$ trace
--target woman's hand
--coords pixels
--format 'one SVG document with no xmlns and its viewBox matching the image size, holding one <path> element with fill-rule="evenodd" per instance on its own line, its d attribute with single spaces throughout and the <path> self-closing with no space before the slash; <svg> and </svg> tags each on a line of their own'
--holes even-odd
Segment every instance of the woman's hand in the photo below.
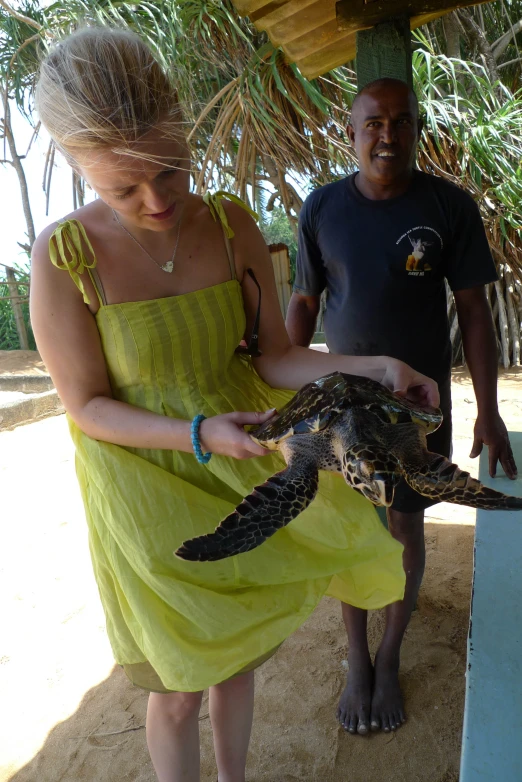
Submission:
<svg viewBox="0 0 522 782">
<path fill-rule="evenodd" d="M 270 451 L 254 442 L 247 432 L 243 428 L 248 425 L 260 425 L 271 418 L 276 413 L 275 408 L 262 413 L 258 412 L 236 412 L 215 416 L 204 420 L 200 425 L 199 432 L 201 447 L 203 452 L 209 451 L 214 454 L 229 456 L 238 459 L 246 459 L 258 456 L 268 455 Z"/>
<path fill-rule="evenodd" d="M 384 374 L 380 382 L 394 392 L 423 407 L 439 407 L 440 399 L 437 383 L 429 377 L 417 372 L 408 365 L 403 362 L 396 359 L 387 358 L 387 366 Z"/>
</svg>

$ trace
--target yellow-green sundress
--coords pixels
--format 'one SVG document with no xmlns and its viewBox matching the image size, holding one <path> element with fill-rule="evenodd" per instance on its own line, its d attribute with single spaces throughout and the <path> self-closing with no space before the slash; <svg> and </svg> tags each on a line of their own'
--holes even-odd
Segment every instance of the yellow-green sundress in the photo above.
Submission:
<svg viewBox="0 0 522 782">
<path fill-rule="evenodd" d="M 278 454 L 243 461 L 215 454 L 206 466 L 198 463 L 193 454 L 180 451 L 124 447 L 87 437 L 71 419 L 69 423 L 76 450 L 77 473 L 85 506 L 94 571 L 106 617 L 107 630 L 115 658 L 136 685 L 155 691 L 199 691 L 263 662 L 310 615 L 325 593 L 362 608 L 376 609 L 403 597 L 402 547 L 381 524 L 373 506 L 336 475 L 321 472 L 318 495 L 306 511 L 255 550 L 217 562 L 190 564 L 173 555 L 184 540 L 212 531 L 254 487 L 285 466 Z M 69 219 L 57 227 L 50 240 L 51 261 L 57 266 L 68 270 L 89 303 L 80 276 L 87 270 L 101 303 L 96 318 L 114 399 L 166 416 L 189 420 L 199 413 L 209 416 L 235 411 L 263 410 L 284 405 L 294 392 L 273 389 L 260 378 L 247 358 L 234 353 L 246 329 L 241 287 L 231 266 L 231 280 L 190 293 L 145 301 L 107 305 L 95 267 L 96 261 L 81 223 Z M 212 212 L 225 220 L 222 208 Z"/>
</svg>

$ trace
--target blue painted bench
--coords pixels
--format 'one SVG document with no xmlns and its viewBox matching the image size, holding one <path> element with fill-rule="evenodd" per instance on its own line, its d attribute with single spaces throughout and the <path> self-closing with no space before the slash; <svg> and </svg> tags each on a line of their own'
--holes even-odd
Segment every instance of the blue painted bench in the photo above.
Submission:
<svg viewBox="0 0 522 782">
<path fill-rule="evenodd" d="M 520 738 L 522 727 L 522 512 L 490 511 L 478 510 L 476 524 L 473 588 L 468 643 L 465 708 L 462 746 L 460 782 L 522 782 L 522 742 Z M 491 487 L 509 494 L 522 496 L 522 432 L 514 432 L 510 437 L 520 476 L 514 481 L 507 480 L 500 467 L 498 477 L 492 480 L 488 474 L 487 449 L 481 454 L 479 476 L 481 481 Z"/>
</svg>

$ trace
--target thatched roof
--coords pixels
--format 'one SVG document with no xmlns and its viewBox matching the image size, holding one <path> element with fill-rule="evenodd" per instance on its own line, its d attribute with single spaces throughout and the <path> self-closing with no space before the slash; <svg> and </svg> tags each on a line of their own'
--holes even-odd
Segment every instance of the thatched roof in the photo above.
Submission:
<svg viewBox="0 0 522 782">
<path fill-rule="evenodd" d="M 295 62 L 304 76 L 314 78 L 355 58 L 357 31 L 370 28 L 379 23 L 387 21 L 396 16 L 405 14 L 410 17 L 411 29 L 415 28 L 457 8 L 477 4 L 477 0 L 336 0 L 265 0 L 231 0 L 241 16 L 248 16 L 259 30 L 266 31 L 273 44 L 281 46 L 291 62 Z"/>
</svg>

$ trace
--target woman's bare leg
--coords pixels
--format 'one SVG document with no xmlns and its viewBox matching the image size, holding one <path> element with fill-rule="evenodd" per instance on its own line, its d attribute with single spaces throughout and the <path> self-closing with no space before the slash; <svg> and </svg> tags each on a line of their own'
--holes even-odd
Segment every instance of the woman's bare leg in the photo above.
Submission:
<svg viewBox="0 0 522 782">
<path fill-rule="evenodd" d="M 245 774 L 246 760 L 252 725 L 254 697 L 254 671 L 236 677 L 210 688 L 209 697 L 209 712 L 213 730 L 215 755 L 218 769 L 218 782 L 245 782 Z"/>
<path fill-rule="evenodd" d="M 159 782 L 200 782 L 200 765 L 199 724 L 198 719 L 202 697 L 202 692 L 190 693 L 176 692 L 167 694 L 151 693 L 149 697 L 146 726 L 147 741 L 150 754 Z"/>
</svg>

